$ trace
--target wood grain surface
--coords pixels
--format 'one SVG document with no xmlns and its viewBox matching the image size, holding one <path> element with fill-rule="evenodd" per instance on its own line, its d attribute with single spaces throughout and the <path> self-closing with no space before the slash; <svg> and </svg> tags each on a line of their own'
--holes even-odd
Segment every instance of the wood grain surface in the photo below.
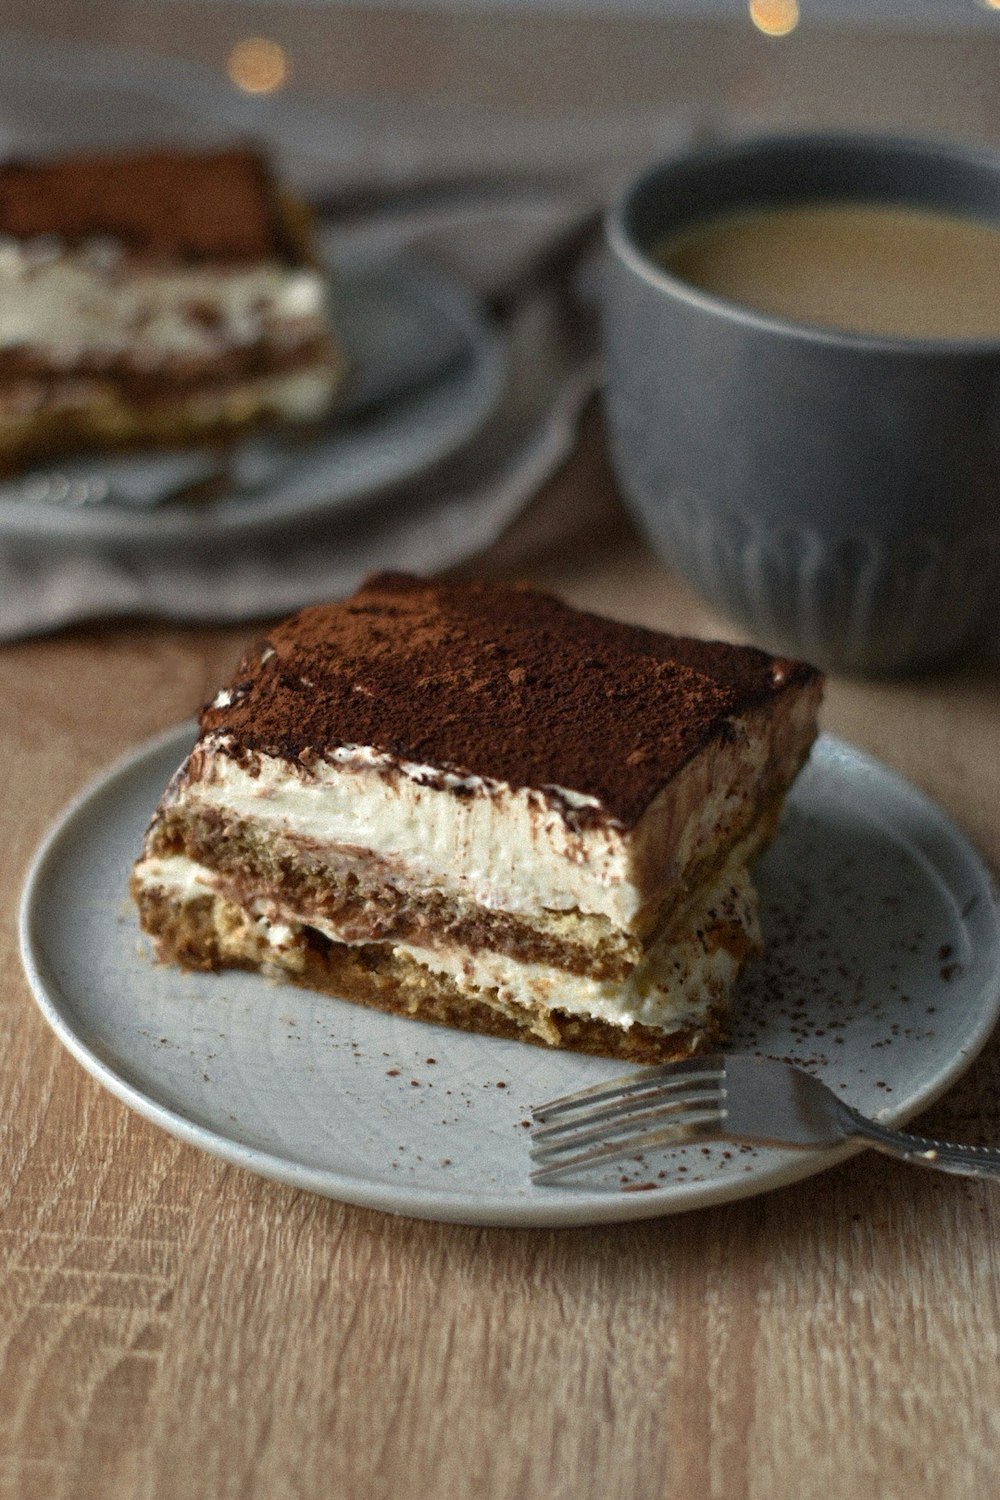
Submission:
<svg viewBox="0 0 1000 1500">
<path fill-rule="evenodd" d="M 818 1178 L 747 1202 L 642 1224 L 554 1232 L 448 1227 L 382 1216 L 273 1185 L 174 1142 L 100 1089 L 57 1044 L 33 1005 L 17 954 L 16 909 L 26 865 L 45 828 L 71 795 L 129 746 L 189 715 L 227 673 L 255 629 L 182 629 L 139 623 L 98 625 L 0 650 L 0 1500 L 668 1500 L 925 1500 L 985 1500 L 996 1493 L 1000 1426 L 1000 1195 L 995 1188 L 904 1167 L 867 1153 Z M 332 11 L 320 46 L 301 49 L 306 8 L 59 3 L 50 7 L 54 32 L 219 57 L 250 14 L 295 45 L 310 87 L 332 77 L 343 92 L 436 90 L 532 110 L 551 97 L 659 99 L 662 87 L 748 112 L 942 126 L 978 136 L 998 133 L 997 44 L 880 39 L 860 53 L 844 33 L 822 44 L 807 30 L 782 54 L 755 38 L 720 52 L 710 27 L 679 32 L 686 46 L 655 50 L 656 32 L 593 20 L 571 34 L 544 20 L 370 16 Z M 605 466 L 600 425 L 590 419 L 578 454 L 501 543 L 466 572 L 531 578 L 586 606 L 665 629 L 726 630 L 640 544 L 622 514 Z M 896 766 L 948 809 L 995 868 L 1000 868 L 1000 669 L 989 663 L 911 682 L 831 682 L 823 722 Z M 972 1141 L 1000 1139 L 1000 1044 L 993 1042 L 925 1123 L 939 1134 Z M 38 4 L 10 0 L 8 20 L 34 25 Z"/>
</svg>

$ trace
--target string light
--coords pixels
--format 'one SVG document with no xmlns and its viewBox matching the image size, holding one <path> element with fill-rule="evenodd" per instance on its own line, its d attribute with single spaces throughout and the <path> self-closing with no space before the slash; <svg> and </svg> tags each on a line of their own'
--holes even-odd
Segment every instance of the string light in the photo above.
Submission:
<svg viewBox="0 0 1000 1500">
<path fill-rule="evenodd" d="M 289 64 L 286 52 L 278 43 L 270 39 L 259 37 L 250 37 L 240 41 L 230 51 L 226 65 L 229 78 L 236 87 L 249 94 L 266 94 L 275 92 L 283 87 L 288 78 Z"/>
<path fill-rule="evenodd" d="M 798 0 L 749 0 L 749 14 L 751 20 L 758 30 L 768 36 L 779 37 L 787 35 L 795 29 L 800 19 L 800 14 Z"/>
</svg>

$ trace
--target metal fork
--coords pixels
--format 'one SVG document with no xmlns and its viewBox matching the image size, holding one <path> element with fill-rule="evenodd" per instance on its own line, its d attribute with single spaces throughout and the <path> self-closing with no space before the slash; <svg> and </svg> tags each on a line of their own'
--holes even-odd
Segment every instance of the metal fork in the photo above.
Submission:
<svg viewBox="0 0 1000 1500">
<path fill-rule="evenodd" d="M 770 1146 L 821 1149 L 859 1141 L 901 1159 L 948 1172 L 1000 1181 L 1000 1149 L 947 1143 L 893 1130 L 858 1112 L 815 1077 L 785 1062 L 747 1056 L 715 1054 L 636 1071 L 534 1108 L 531 1157 L 537 1165 L 530 1178 L 535 1182 L 548 1182 L 562 1175 L 659 1147 L 677 1146 L 694 1141 L 723 1140 Z"/>
</svg>

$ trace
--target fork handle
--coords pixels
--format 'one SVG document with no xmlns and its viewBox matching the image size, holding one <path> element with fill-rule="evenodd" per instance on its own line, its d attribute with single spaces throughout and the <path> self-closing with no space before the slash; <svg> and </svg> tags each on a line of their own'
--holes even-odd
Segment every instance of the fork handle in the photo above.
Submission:
<svg viewBox="0 0 1000 1500">
<path fill-rule="evenodd" d="M 853 1136 L 866 1140 L 871 1146 L 895 1157 L 919 1165 L 956 1174 L 1000 1182 L 1000 1150 L 988 1147 L 948 1143 L 891 1129 L 849 1110 Z"/>
</svg>

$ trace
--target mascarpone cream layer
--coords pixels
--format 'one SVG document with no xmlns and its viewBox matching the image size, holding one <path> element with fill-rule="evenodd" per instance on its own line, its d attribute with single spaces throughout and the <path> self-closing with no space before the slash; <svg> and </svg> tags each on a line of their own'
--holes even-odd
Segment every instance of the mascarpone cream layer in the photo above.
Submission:
<svg viewBox="0 0 1000 1500">
<path fill-rule="evenodd" d="M 326 296 L 323 274 L 307 268 L 288 268 L 274 262 L 239 270 L 199 267 L 154 271 L 124 266 L 121 248 L 102 238 L 72 251 L 52 237 L 32 242 L 0 239 L 0 350 L 27 346 L 44 352 L 55 364 L 72 365 L 83 356 L 112 357 L 128 350 L 137 362 L 154 366 L 172 356 L 203 356 L 282 337 L 302 338 L 302 329 L 322 328 Z"/>
<path fill-rule="evenodd" d="M 313 856 L 341 848 L 372 852 L 388 865 L 401 888 L 444 892 L 491 909 L 521 914 L 568 911 L 604 917 L 622 930 L 633 930 L 639 917 L 654 909 L 691 864 L 736 840 L 754 818 L 771 752 L 770 719 L 735 721 L 731 738 L 694 758 L 656 799 L 633 829 L 606 818 L 592 821 L 573 816 L 596 800 L 559 788 L 519 788 L 477 777 L 446 776 L 436 769 L 398 761 L 369 747 L 345 746 L 304 766 L 261 754 L 238 763 L 226 750 L 225 736 L 201 742 L 165 801 L 238 818 L 305 844 Z M 788 781 L 804 752 L 797 742 Z"/>
<path fill-rule="evenodd" d="M 712 907 L 718 919 L 742 931 L 754 951 L 760 947 L 756 892 L 745 869 L 727 874 L 726 885 L 715 888 L 701 908 L 693 913 L 685 935 L 661 938 L 624 981 L 607 981 L 568 973 L 551 966 L 522 962 L 495 951 L 432 950 L 403 944 L 393 945 L 433 973 L 447 976 L 463 988 L 496 992 L 500 1002 L 538 1007 L 598 1019 L 626 1029 L 638 1023 L 673 1032 L 702 1022 L 709 1009 L 728 996 L 742 968 L 742 959 L 725 946 L 713 942 L 706 909 Z"/>
<path fill-rule="evenodd" d="M 312 421 L 325 415 L 340 381 L 339 370 L 325 365 L 254 378 L 219 388 L 206 387 L 182 398 L 168 397 L 169 412 L 179 422 L 190 422 L 202 427 L 249 420 L 263 413 L 274 414 L 290 422 Z M 0 392 L 0 434 L 16 437 L 29 428 L 40 414 L 48 415 L 86 412 L 88 421 L 112 437 L 120 425 L 133 419 L 134 411 L 116 383 L 96 377 L 75 376 L 44 381 L 29 377 Z"/>
<path fill-rule="evenodd" d="M 597 1019 L 627 1029 L 638 1023 L 672 1032 L 703 1022 L 711 1008 L 727 998 L 742 966 L 742 958 L 716 937 L 719 922 L 743 934 L 751 951 L 760 948 L 756 893 L 746 868 L 733 861 L 688 915 L 683 934 L 661 937 L 623 983 L 599 980 L 536 963 L 525 963 L 497 951 L 444 947 L 438 949 L 391 943 L 392 953 L 404 955 L 434 974 L 446 976 L 475 998 L 545 1011 L 556 1010 Z M 135 870 L 140 885 L 166 892 L 180 905 L 217 893 L 212 872 L 183 856 L 145 859 Z M 252 929 L 253 949 L 263 947 L 272 954 L 275 965 L 295 971 L 301 925 L 293 911 L 271 902 L 261 902 L 243 916 Z M 240 956 L 245 939 L 227 923 L 220 926 L 220 944 L 224 952 L 235 942 L 234 958 Z M 345 941 L 332 923 L 310 917 L 309 925 L 336 942 Z"/>
<path fill-rule="evenodd" d="M 323 417 L 329 409 L 332 395 L 340 383 L 340 371 L 325 364 L 319 367 L 306 367 L 268 376 L 261 376 L 219 392 L 204 391 L 178 404 L 185 414 L 203 425 L 211 425 L 218 420 L 238 420 L 245 415 L 250 416 L 261 410 L 278 415 L 290 421 L 307 421 Z"/>
</svg>

